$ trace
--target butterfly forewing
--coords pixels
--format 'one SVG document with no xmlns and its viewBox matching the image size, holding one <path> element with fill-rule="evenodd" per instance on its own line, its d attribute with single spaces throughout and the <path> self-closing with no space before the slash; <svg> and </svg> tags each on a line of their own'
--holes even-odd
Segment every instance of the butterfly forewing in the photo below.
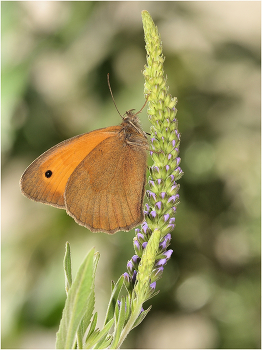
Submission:
<svg viewBox="0 0 262 350">
<path fill-rule="evenodd" d="M 65 209 L 64 197 L 65 187 L 70 176 L 82 160 L 100 143 L 107 138 L 116 135 L 119 131 L 119 127 L 109 127 L 74 137 L 62 142 L 48 150 L 35 160 L 26 170 L 22 176 L 20 182 L 22 192 L 31 199 Z"/>
</svg>

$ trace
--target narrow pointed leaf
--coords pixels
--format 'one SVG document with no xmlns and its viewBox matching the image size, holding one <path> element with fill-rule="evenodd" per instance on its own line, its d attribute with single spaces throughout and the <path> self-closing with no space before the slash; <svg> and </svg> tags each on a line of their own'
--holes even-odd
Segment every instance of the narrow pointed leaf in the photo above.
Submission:
<svg viewBox="0 0 262 350">
<path fill-rule="evenodd" d="M 105 337 L 105 338 L 98 342 L 95 348 L 98 349 L 104 349 L 108 348 L 108 347 L 110 344 L 112 340 L 112 335 L 110 334 Z"/>
<path fill-rule="evenodd" d="M 93 317 L 92 323 L 91 323 L 89 331 L 87 335 L 86 339 L 90 338 L 90 337 L 95 330 L 96 325 L 97 321 L 97 312 L 96 312 Z"/>
<path fill-rule="evenodd" d="M 88 338 L 85 344 L 84 348 L 87 349 L 93 348 L 93 345 L 94 347 L 96 337 L 99 335 L 99 330 L 98 328 L 93 331 L 93 332 Z"/>
<path fill-rule="evenodd" d="M 112 279 L 111 284 L 111 292 L 112 292 L 115 286 L 115 283 Z"/>
<path fill-rule="evenodd" d="M 159 295 L 160 290 L 157 291 L 153 293 L 153 294 L 146 298 L 145 298 L 144 302 L 145 302 L 150 299 L 157 295 L 158 293 Z"/>
<path fill-rule="evenodd" d="M 68 295 L 63 312 L 62 317 L 59 328 L 56 338 L 56 349 L 69 349 L 73 347 L 75 341 L 76 335 L 77 330 L 84 315 L 86 311 L 86 306 L 91 295 L 94 285 L 94 254 L 95 252 L 93 248 L 88 254 L 79 269 L 76 277 L 69 290 Z"/>
<path fill-rule="evenodd" d="M 130 314 L 130 308 L 131 310 L 130 305 L 130 295 L 129 295 L 127 296 L 126 297 L 126 305 L 125 303 L 126 307 L 125 320 L 126 322 L 128 318 L 129 318 Z"/>
<path fill-rule="evenodd" d="M 117 322 L 115 329 L 115 333 L 113 339 L 113 343 L 112 341 L 111 348 L 113 349 L 117 346 L 122 330 L 124 326 L 125 320 L 125 308 L 126 310 L 125 302 L 125 298 L 124 296 L 121 298 L 121 302 L 119 314 Z"/>
<path fill-rule="evenodd" d="M 90 295 L 90 297 L 87 304 L 87 309 L 81 321 L 79 328 L 79 336 L 82 338 L 84 338 L 84 334 L 85 334 L 87 329 L 89 325 L 93 314 L 95 302 L 95 295 L 94 290 Z"/>
<path fill-rule="evenodd" d="M 114 323 L 114 319 L 112 318 L 104 327 L 96 336 L 93 340 L 93 344 L 92 343 L 91 346 L 93 345 L 94 346 L 92 347 L 97 348 L 96 344 L 99 344 L 100 341 L 105 339 L 106 336 L 109 331 Z"/>
<path fill-rule="evenodd" d="M 94 259 L 93 283 L 93 287 L 91 289 L 91 293 L 86 306 L 86 311 L 81 321 L 78 332 L 78 337 L 81 337 L 85 342 L 84 335 L 89 325 L 90 324 L 94 309 L 95 303 L 95 294 L 94 287 L 95 276 L 97 265 L 99 258 L 99 254 L 95 254 Z"/>
<path fill-rule="evenodd" d="M 108 321 L 112 319 L 114 316 L 115 308 L 118 298 L 120 292 L 122 288 L 124 279 L 123 275 L 121 275 L 117 282 L 114 285 L 114 287 L 112 291 L 108 307 L 105 319 L 104 325 L 108 323 Z M 114 282 L 112 280 L 112 287 Z"/>
<path fill-rule="evenodd" d="M 69 242 L 66 242 L 66 248 L 64 260 L 64 264 L 65 282 L 65 289 L 67 294 L 72 284 L 72 280 L 71 263 L 71 257 L 70 246 Z"/>
<path fill-rule="evenodd" d="M 139 315 L 132 328 L 133 329 L 139 325 L 144 319 L 150 310 L 151 310 L 152 306 L 151 306 L 146 310 L 144 311 Z"/>
</svg>

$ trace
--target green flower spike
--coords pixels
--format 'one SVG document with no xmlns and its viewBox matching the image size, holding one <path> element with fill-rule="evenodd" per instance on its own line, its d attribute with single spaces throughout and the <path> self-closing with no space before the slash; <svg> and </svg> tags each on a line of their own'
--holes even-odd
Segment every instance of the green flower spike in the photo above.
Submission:
<svg viewBox="0 0 262 350">
<path fill-rule="evenodd" d="M 149 184 L 150 190 L 146 192 L 149 203 L 145 206 L 145 221 L 140 229 L 136 229 L 136 236 L 134 240 L 134 246 L 135 254 L 127 264 L 128 272 L 124 273 L 124 279 L 125 285 L 130 295 L 131 305 L 131 315 L 124 328 L 118 345 L 120 345 L 130 330 L 139 324 L 144 318 L 151 308 L 144 311 L 142 306 L 144 302 L 155 295 L 156 282 L 162 275 L 164 266 L 170 258 L 173 251 L 167 249 L 171 240 L 171 232 L 174 228 L 174 216 L 179 200 L 178 190 L 179 186 L 176 182 L 184 174 L 179 166 L 180 162 L 179 153 L 180 135 L 178 131 L 178 124 L 175 118 L 176 112 L 175 106 L 177 99 L 168 94 L 168 89 L 164 75 L 163 65 L 164 59 L 162 52 L 162 46 L 158 30 L 148 12 L 143 10 L 142 15 L 147 54 L 147 65 L 143 73 L 145 78 L 144 92 L 148 99 L 148 115 L 152 124 L 151 131 L 151 153 L 154 163 L 150 170 Z"/>
<path fill-rule="evenodd" d="M 157 28 L 154 24 L 152 19 L 147 11 L 143 11 L 142 16 L 144 29 L 147 54 L 147 65 L 143 73 L 145 78 L 144 93 L 149 96 L 148 101 L 148 111 L 149 119 L 152 123 L 151 132 L 151 142 L 152 150 L 156 151 L 151 153 L 154 163 L 150 170 L 149 184 L 150 190 L 146 192 L 150 204 L 146 208 L 146 222 L 148 227 L 152 232 L 156 229 L 161 230 L 161 238 L 167 235 L 174 227 L 174 214 L 179 201 L 179 194 L 178 196 L 179 185 L 175 182 L 182 177 L 183 173 L 179 165 L 181 160 L 178 156 L 179 152 L 180 139 L 180 135 L 178 131 L 178 124 L 175 118 L 176 114 L 176 106 L 177 99 L 168 94 L 168 89 L 164 75 L 163 65 L 164 59 L 162 52 L 162 45 Z"/>
</svg>

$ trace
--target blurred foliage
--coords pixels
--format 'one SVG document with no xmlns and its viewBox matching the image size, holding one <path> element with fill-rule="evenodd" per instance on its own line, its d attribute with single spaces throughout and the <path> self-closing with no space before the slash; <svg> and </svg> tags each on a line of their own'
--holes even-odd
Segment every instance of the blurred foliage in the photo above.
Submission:
<svg viewBox="0 0 262 350">
<path fill-rule="evenodd" d="M 7 2 L 1 2 L 2 36 L 2 348 L 53 348 L 65 298 L 63 268 L 64 245 L 67 240 L 72 244 L 73 275 L 89 249 L 94 245 L 101 255 L 96 283 L 96 309 L 103 320 L 110 292 L 110 281 L 126 271 L 126 261 L 133 255 L 132 232 L 112 235 L 94 234 L 79 226 L 61 210 L 30 201 L 21 195 L 18 182 L 25 168 L 39 155 L 50 147 L 67 138 L 102 127 L 121 123 L 107 88 L 106 74 L 110 73 L 111 84 L 118 107 L 122 113 L 131 108 L 140 109 L 144 101 L 142 69 L 146 62 L 141 17 L 141 10 L 149 11 L 160 32 L 166 59 L 164 66 L 171 94 L 178 97 L 177 116 L 182 137 L 181 149 L 182 167 L 185 174 L 181 181 L 181 203 L 177 210 L 176 223 L 171 246 L 174 252 L 157 287 L 161 292 L 149 302 L 154 306 L 143 323 L 131 333 L 124 344 L 124 348 L 260 348 L 260 108 L 260 2 L 50 2 Z M 140 118 L 145 131 L 150 125 L 143 111 Z"/>
</svg>

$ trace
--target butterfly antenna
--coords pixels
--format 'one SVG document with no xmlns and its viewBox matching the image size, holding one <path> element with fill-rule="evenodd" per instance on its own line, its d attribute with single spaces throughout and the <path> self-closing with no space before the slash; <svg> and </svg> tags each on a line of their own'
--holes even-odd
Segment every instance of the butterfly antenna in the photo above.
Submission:
<svg viewBox="0 0 262 350">
<path fill-rule="evenodd" d="M 112 98 L 114 104 L 117 111 L 123 120 L 123 117 L 119 111 L 115 102 L 111 88 L 109 78 L 109 74 L 108 72 L 107 77 L 108 85 Z"/>
<path fill-rule="evenodd" d="M 134 114 L 137 115 L 138 114 L 143 110 L 146 105 L 148 101 L 149 95 L 148 95 L 144 104 L 140 110 L 136 113 Z"/>
</svg>

